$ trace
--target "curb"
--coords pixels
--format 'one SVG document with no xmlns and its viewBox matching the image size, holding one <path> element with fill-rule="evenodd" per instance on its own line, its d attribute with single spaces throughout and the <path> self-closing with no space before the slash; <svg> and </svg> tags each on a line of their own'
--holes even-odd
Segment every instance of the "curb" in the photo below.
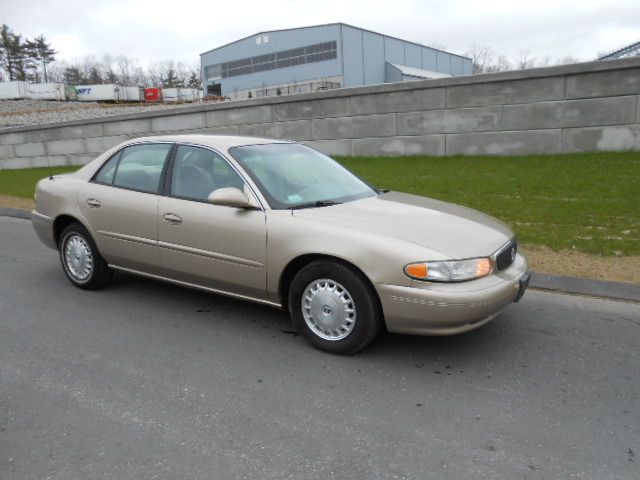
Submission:
<svg viewBox="0 0 640 480">
<path fill-rule="evenodd" d="M 534 272 L 529 283 L 529 288 L 553 292 L 596 297 L 609 299 L 627 301 L 640 303 L 640 284 L 598 280 Z"/>
<path fill-rule="evenodd" d="M 16 218 L 27 219 L 31 219 L 31 215 L 30 211 L 21 209 L 11 208 L 0 208 L 0 216 L 4 216 Z"/>
<path fill-rule="evenodd" d="M 589 296 L 602 298 L 640 303 L 640 284 L 627 283 L 610 281 L 596 280 L 583 278 L 533 272 L 528 288 L 558 293 Z M 0 208 L 0 216 L 5 216 L 23 219 L 31 219 L 31 213 L 26 210 L 11 208 Z"/>
</svg>

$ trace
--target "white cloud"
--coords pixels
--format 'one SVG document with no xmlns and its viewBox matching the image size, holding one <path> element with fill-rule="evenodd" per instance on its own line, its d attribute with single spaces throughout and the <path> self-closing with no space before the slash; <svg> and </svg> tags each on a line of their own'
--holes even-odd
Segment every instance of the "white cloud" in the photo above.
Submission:
<svg viewBox="0 0 640 480">
<path fill-rule="evenodd" d="M 441 46 L 460 54 L 473 44 L 487 45 L 515 60 L 525 49 L 533 56 L 559 58 L 569 55 L 588 61 L 600 53 L 640 39 L 640 3 L 636 0 L 583 1 L 539 0 L 535 2 L 450 0 L 445 2 L 430 0 L 375 0 L 347 2 L 343 0 L 281 0 L 259 1 L 237 0 L 223 5 L 209 0 L 190 0 L 186 2 L 148 0 L 85 0 L 81 2 L 66 0 L 23 0 L 9 4 L 8 0 L 3 1 L 3 20 L 16 31 L 30 37 L 43 33 L 60 52 L 59 59 L 70 59 L 82 55 L 127 55 L 145 62 L 152 60 L 173 59 L 191 63 L 197 62 L 199 53 L 258 31 L 341 21 L 425 44 Z"/>
</svg>

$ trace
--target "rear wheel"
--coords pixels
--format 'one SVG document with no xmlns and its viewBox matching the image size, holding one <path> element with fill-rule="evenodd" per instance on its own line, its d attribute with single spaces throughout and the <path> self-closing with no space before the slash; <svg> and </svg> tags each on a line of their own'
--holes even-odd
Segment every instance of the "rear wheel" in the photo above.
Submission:
<svg viewBox="0 0 640 480">
<path fill-rule="evenodd" d="M 364 348 L 373 341 L 381 329 L 382 321 L 375 293 L 359 272 L 339 262 L 320 260 L 311 263 L 300 270 L 293 280 L 289 294 L 289 309 L 292 320 L 297 329 L 317 348 L 333 353 L 344 354 L 353 354 Z"/>
<path fill-rule="evenodd" d="M 93 240 L 85 227 L 78 223 L 72 223 L 64 229 L 60 236 L 59 247 L 60 260 L 67 278 L 77 287 L 85 289 L 99 289 L 107 285 L 112 275 L 112 271 L 100 254 Z"/>
</svg>

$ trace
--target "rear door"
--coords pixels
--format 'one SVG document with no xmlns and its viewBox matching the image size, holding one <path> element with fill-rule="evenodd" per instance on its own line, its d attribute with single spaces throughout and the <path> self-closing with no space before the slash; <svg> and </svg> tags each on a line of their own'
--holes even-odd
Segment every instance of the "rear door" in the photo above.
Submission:
<svg viewBox="0 0 640 480">
<path fill-rule="evenodd" d="M 262 299 L 266 299 L 266 233 L 265 214 L 263 210 L 252 210 L 211 204 L 206 200 L 210 193 L 219 188 L 230 187 L 245 189 L 244 181 L 225 159 L 213 151 L 196 146 L 178 145 L 168 175 L 165 196 L 160 197 L 158 211 L 159 247 L 161 263 L 167 276 L 186 282 L 241 295 Z"/>
<path fill-rule="evenodd" d="M 159 265 L 157 212 L 160 188 L 164 174 L 164 169 L 173 143 L 146 143 L 126 147 L 117 153 L 106 162 L 94 178 L 79 194 L 79 204 L 82 212 L 94 232 L 99 249 L 108 263 L 118 266 L 151 273 L 159 273 Z"/>
</svg>

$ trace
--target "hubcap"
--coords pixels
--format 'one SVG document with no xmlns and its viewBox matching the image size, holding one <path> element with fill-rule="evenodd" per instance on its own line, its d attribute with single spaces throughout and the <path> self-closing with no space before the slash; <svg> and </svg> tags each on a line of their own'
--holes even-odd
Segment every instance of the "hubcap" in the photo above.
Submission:
<svg viewBox="0 0 640 480">
<path fill-rule="evenodd" d="M 64 247 L 64 257 L 66 269 L 72 278 L 80 282 L 86 281 L 91 275 L 93 268 L 93 258 L 90 247 L 84 238 L 77 234 L 71 234 L 66 240 Z"/>
<path fill-rule="evenodd" d="M 314 334 L 323 339 L 332 341 L 345 339 L 352 331 L 356 320 L 356 308 L 350 293 L 339 283 L 329 279 L 319 279 L 310 283 L 303 293 L 301 305 L 304 318 L 306 323 Z"/>
</svg>

